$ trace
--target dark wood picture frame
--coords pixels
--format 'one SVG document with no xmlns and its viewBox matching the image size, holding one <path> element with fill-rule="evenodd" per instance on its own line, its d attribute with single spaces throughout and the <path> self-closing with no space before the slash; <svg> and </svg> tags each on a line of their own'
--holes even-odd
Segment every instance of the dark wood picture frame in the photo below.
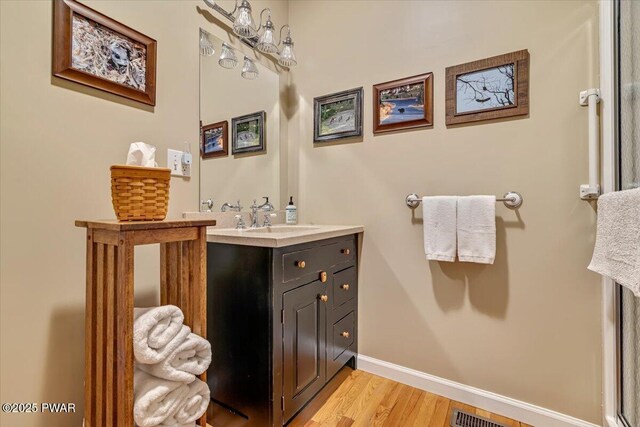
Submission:
<svg viewBox="0 0 640 427">
<path fill-rule="evenodd" d="M 57 77 L 68 80 L 150 105 L 154 106 L 156 101 L 156 66 L 157 42 L 153 39 L 90 8 L 74 0 L 54 0 L 53 9 L 53 39 L 52 74 Z M 72 63 L 72 20 L 74 13 L 103 27 L 135 42 L 145 46 L 146 50 L 145 89 L 143 91 L 73 68 Z"/>
<path fill-rule="evenodd" d="M 446 68 L 446 126 L 480 121 L 529 115 L 529 53 L 526 49 Z M 488 108 L 466 112 L 457 112 L 457 96 L 458 92 L 457 83 L 459 76 L 494 69 L 513 64 L 513 75 L 512 73 L 514 99 L 510 105 Z"/>
<path fill-rule="evenodd" d="M 373 133 L 376 134 L 416 128 L 433 127 L 433 72 L 423 74 L 374 85 L 373 88 Z M 424 103 L 423 112 L 423 117 L 419 119 L 385 124 L 380 122 L 380 95 L 382 91 L 408 85 L 421 84 L 423 84 L 423 97 Z"/>
<path fill-rule="evenodd" d="M 342 139 L 362 136 L 362 122 L 363 100 L 363 87 L 360 87 L 314 98 L 314 143 L 323 142 L 327 142 Z M 321 106 L 339 102 L 354 98 L 354 130 L 344 131 L 321 135 Z"/>
<path fill-rule="evenodd" d="M 220 157 L 224 157 L 228 155 L 228 122 L 226 120 L 219 122 L 215 123 L 204 126 L 201 127 L 201 142 L 200 146 L 201 156 L 204 159 Z M 206 135 L 207 131 L 217 128 L 222 128 L 222 150 L 217 151 L 208 153 L 205 151 L 206 141 Z"/>
<path fill-rule="evenodd" d="M 265 129 L 266 123 L 266 112 L 264 111 L 254 113 L 232 118 L 232 154 L 254 153 L 256 152 L 265 151 L 266 145 L 266 133 Z M 237 139 L 238 135 L 237 130 L 238 125 L 252 120 L 258 120 L 259 124 L 259 145 L 250 147 L 237 147 Z"/>
</svg>

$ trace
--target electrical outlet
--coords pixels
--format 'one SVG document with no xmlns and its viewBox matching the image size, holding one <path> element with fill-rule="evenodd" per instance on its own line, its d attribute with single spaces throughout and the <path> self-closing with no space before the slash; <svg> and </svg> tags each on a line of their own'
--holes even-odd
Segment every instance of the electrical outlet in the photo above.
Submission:
<svg viewBox="0 0 640 427">
<path fill-rule="evenodd" d="M 184 163 L 184 152 L 171 149 L 167 149 L 167 166 L 171 171 L 172 176 L 186 177 L 190 177 L 191 165 L 187 163 Z"/>
</svg>

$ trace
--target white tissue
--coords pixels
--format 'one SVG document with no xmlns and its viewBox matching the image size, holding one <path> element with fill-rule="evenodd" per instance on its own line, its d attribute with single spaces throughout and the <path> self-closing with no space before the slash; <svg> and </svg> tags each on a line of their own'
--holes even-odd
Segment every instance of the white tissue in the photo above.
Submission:
<svg viewBox="0 0 640 427">
<path fill-rule="evenodd" d="M 141 142 L 135 142 L 130 145 L 126 165 L 149 167 L 157 167 L 158 165 L 155 161 L 155 157 L 156 147 L 152 145 Z"/>
</svg>

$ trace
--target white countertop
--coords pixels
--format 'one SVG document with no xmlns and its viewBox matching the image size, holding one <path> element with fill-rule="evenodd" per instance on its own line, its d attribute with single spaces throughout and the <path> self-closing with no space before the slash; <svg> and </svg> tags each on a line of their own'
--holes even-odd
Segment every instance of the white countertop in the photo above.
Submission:
<svg viewBox="0 0 640 427">
<path fill-rule="evenodd" d="M 223 228 L 209 227 L 207 230 L 207 241 L 210 242 L 275 248 L 294 245 L 358 233 L 364 232 L 364 226 L 359 226 L 302 224 L 300 225 L 275 225 L 271 227 L 265 227 L 254 229 L 246 228 L 248 229 L 240 230 L 229 228 Z"/>
</svg>

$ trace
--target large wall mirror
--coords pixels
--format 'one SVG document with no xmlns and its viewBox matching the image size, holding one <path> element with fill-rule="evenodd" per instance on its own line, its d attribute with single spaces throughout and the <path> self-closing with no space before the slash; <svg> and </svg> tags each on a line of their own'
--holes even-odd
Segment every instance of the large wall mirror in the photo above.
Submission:
<svg viewBox="0 0 640 427">
<path fill-rule="evenodd" d="M 239 199 L 246 212 L 255 198 L 259 204 L 265 195 L 276 208 L 281 207 L 280 182 L 280 129 L 281 125 L 280 88 L 280 75 L 275 67 L 257 60 L 246 63 L 242 47 L 234 47 L 229 43 L 201 29 L 200 36 L 200 117 L 201 127 L 200 150 L 200 200 L 214 199 L 211 211 L 218 213 L 225 202 L 234 206 Z M 234 55 L 236 59 L 235 67 L 233 59 Z"/>
</svg>

